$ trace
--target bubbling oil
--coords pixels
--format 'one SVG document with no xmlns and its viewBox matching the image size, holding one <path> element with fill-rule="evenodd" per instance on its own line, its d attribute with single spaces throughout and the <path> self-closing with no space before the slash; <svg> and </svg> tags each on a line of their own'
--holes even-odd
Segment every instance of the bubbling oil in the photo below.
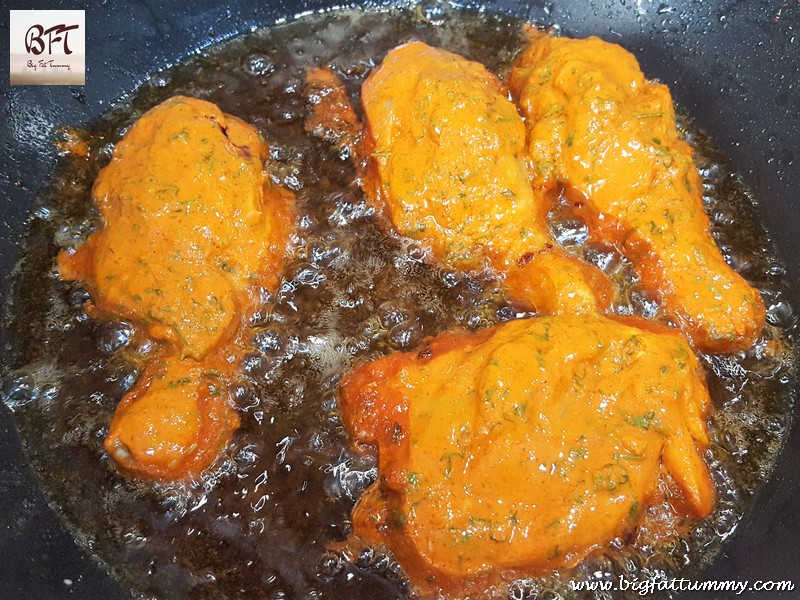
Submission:
<svg viewBox="0 0 800 600">
<path fill-rule="evenodd" d="M 382 232 L 360 190 L 350 161 L 302 131 L 307 110 L 301 97 L 305 72 L 312 66 L 329 65 L 341 76 L 357 108 L 360 83 L 391 47 L 415 38 L 480 61 L 496 73 L 505 70 L 522 43 L 519 22 L 429 2 L 414 9 L 379 12 L 337 11 L 254 32 L 215 46 L 153 77 L 130 97 L 80 133 L 91 149 L 88 160 L 64 156 L 42 194 L 30 227 L 26 254 L 18 267 L 11 332 L 16 341 L 13 369 L 6 374 L 2 397 L 14 411 L 33 465 L 77 540 L 140 593 L 161 598 L 413 598 L 414 589 L 395 560 L 381 548 L 366 548 L 350 559 L 330 549 L 351 534 L 350 513 L 359 496 L 377 477 L 375 456 L 353 452 L 337 407 L 336 390 L 342 376 L 354 365 L 390 352 L 412 349 L 425 337 L 456 328 L 475 330 L 521 316 L 507 302 L 492 275 L 468 275 L 426 263 L 418 244 Z M 99 223 L 90 195 L 92 181 L 127 128 L 148 109 L 176 93 L 206 99 L 257 127 L 271 144 L 267 168 L 275 181 L 296 191 L 299 214 L 289 262 L 277 290 L 263 292 L 262 305 L 249 321 L 250 344 L 234 389 L 243 425 L 220 461 L 199 480 L 183 485 L 150 485 L 119 475 L 101 448 L 116 404 L 136 381 L 139 366 L 155 347 L 133 323 L 97 322 L 86 315 L 87 292 L 58 278 L 53 261 L 58 249 L 81 242 Z M 680 126 L 696 149 L 714 234 L 728 260 L 765 296 L 769 324 L 752 349 L 730 356 L 703 356 L 715 408 L 710 417 L 711 445 L 707 454 L 720 497 L 713 515 L 696 524 L 680 524 L 681 535 L 654 537 L 649 532 L 674 517 L 668 505 L 651 507 L 634 539 L 617 541 L 573 570 L 514 582 L 509 588 L 487 589 L 486 596 L 575 598 L 568 579 L 613 580 L 621 574 L 642 577 L 693 573 L 713 558 L 736 527 L 756 489 L 770 471 L 791 423 L 791 384 L 795 376 L 796 319 L 787 300 L 783 267 L 756 218 L 751 197 L 703 136 L 685 119 Z M 554 235 L 566 248 L 604 269 L 620 288 L 612 310 L 664 320 L 660 307 L 639 285 L 631 265 L 611 249 L 594 244 L 587 229 L 562 202 L 551 211 Z"/>
</svg>

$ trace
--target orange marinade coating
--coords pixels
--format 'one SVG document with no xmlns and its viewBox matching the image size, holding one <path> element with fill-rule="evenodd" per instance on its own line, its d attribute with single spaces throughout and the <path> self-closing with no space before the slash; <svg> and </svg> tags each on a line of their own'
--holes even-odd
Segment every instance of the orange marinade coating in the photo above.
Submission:
<svg viewBox="0 0 800 600">
<path fill-rule="evenodd" d="M 514 298 L 532 305 L 541 313 L 594 312 L 598 309 L 592 285 L 603 285 L 603 278 L 588 265 L 565 255 L 552 241 L 546 219 L 549 202 L 531 189 L 525 158 L 525 126 L 514 105 L 508 99 L 497 78 L 480 64 L 417 41 L 394 48 L 363 84 L 362 101 L 368 128 L 367 142 L 371 158 L 364 184 L 368 196 L 383 212 L 398 233 L 419 240 L 431 248 L 433 257 L 457 268 L 474 269 L 490 265 L 507 275 L 508 286 Z"/>
<path fill-rule="evenodd" d="M 177 96 L 144 113 L 115 148 L 112 160 L 99 174 L 92 191 L 104 225 L 74 252 L 62 252 L 58 260 L 62 278 L 84 281 L 93 299 L 93 312 L 131 320 L 145 326 L 152 337 L 163 342 L 166 350 L 158 365 L 149 365 L 136 387 L 118 406 L 105 447 L 124 469 L 150 478 L 173 479 L 197 473 L 210 463 L 238 425 L 223 382 L 231 364 L 214 356 L 224 351 L 256 303 L 259 287 L 275 287 L 282 264 L 292 220 L 288 194 L 272 185 L 262 166 L 268 148 L 254 128 L 205 101 Z M 223 378 L 209 397 L 202 373 L 211 363 Z"/>
<path fill-rule="evenodd" d="M 528 130 L 528 153 L 532 161 L 535 187 L 546 188 L 563 181 L 571 188 L 597 235 L 615 245 L 635 262 L 644 283 L 659 293 L 664 306 L 699 349 L 714 352 L 728 352 L 750 347 L 764 326 L 764 306 L 760 295 L 727 265 L 709 232 L 709 220 L 702 206 L 701 182 L 688 144 L 678 136 L 670 91 L 665 85 L 646 81 L 635 58 L 621 47 L 595 38 L 580 40 L 539 35 L 532 41 L 512 69 L 508 84 L 526 119 Z"/>
<path fill-rule="evenodd" d="M 601 317 L 560 315 L 513 321 L 476 334 L 453 333 L 437 336 L 424 351 L 389 355 L 355 369 L 341 384 L 342 412 L 358 444 L 378 446 L 380 478 L 359 501 L 353 517 L 356 535 L 368 543 L 386 544 L 420 585 L 446 589 L 507 571 L 526 572 L 574 565 L 591 551 L 634 529 L 642 512 L 658 495 L 658 472 L 665 469 L 674 481 L 672 501 L 689 516 L 703 517 L 711 510 L 714 492 L 707 468 L 696 447 L 707 446 L 705 414 L 709 399 L 697 359 L 681 334 L 673 330 L 644 331 Z"/>
<path fill-rule="evenodd" d="M 123 399 L 117 407 L 105 445 L 106 449 L 119 465 L 128 472 L 150 479 L 175 480 L 197 475 L 214 462 L 220 452 L 230 441 L 233 433 L 239 426 L 238 414 L 231 408 L 226 390 L 225 362 L 218 361 L 220 369 L 211 369 L 208 360 L 199 362 L 173 355 L 154 360 L 140 377 L 135 386 Z"/>
<path fill-rule="evenodd" d="M 185 97 L 174 97 L 150 110 L 138 120 L 114 150 L 112 162 L 99 173 L 92 192 L 104 224 L 75 254 L 62 254 L 60 264 L 62 277 L 85 280 L 98 311 L 123 316 L 148 325 L 151 336 L 179 347 L 183 355 L 199 359 L 228 339 L 236 328 L 240 314 L 248 299 L 241 293 L 251 284 L 275 285 L 277 267 L 285 251 L 287 229 L 283 209 L 275 219 L 267 206 L 284 202 L 281 190 L 272 187 L 262 170 L 268 147 L 253 128 L 235 117 L 223 113 L 212 103 Z"/>
</svg>

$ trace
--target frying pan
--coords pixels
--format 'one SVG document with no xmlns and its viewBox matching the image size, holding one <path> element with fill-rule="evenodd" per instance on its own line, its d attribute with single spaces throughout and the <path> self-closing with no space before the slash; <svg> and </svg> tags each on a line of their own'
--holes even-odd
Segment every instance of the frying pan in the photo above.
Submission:
<svg viewBox="0 0 800 600">
<path fill-rule="evenodd" d="M 800 199 L 800 8 L 795 0 L 706 0 L 529 0 L 487 0 L 480 6 L 546 24 L 558 24 L 566 34 L 580 37 L 595 34 L 634 50 L 646 74 L 669 84 L 675 99 L 726 155 L 758 199 L 760 216 L 786 261 L 794 306 L 800 306 Z M 83 88 L 52 86 L 11 87 L 5 74 L 0 82 L 0 293 L 7 300 L 11 273 L 23 247 L 25 227 L 37 193 L 55 162 L 51 138 L 58 124 L 81 124 L 99 115 L 148 76 L 212 42 L 301 13 L 335 7 L 329 0 L 193 0 L 129 0 L 125 2 L 33 1 L 9 1 L 12 9 L 86 9 L 87 83 Z M 131 592 L 111 578 L 86 551 L 78 547 L 49 505 L 38 480 L 27 465 L 10 411 L 0 404 L 0 598 L 54 599 L 59 598 L 131 598 Z M 800 430 L 793 429 L 775 471 L 721 555 L 701 576 L 705 579 L 774 580 L 795 579 L 796 590 L 779 597 L 800 597 Z M 8 9 L 0 10 L 0 62 L 8 55 Z M 355 2 L 356 7 L 390 6 L 393 2 Z M 11 341 L 2 331 L 3 356 L 8 356 Z"/>
</svg>

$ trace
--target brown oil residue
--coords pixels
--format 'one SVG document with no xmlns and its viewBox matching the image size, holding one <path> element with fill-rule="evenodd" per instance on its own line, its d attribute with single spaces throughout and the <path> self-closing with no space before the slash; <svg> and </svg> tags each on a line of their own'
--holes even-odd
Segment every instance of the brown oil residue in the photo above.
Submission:
<svg viewBox="0 0 800 600">
<path fill-rule="evenodd" d="M 15 359 L 3 390 L 13 407 L 32 462 L 78 540 L 141 593 L 170 598 L 271 597 L 394 598 L 410 595 L 412 588 L 395 561 L 378 549 L 366 549 L 351 562 L 327 549 L 348 536 L 353 503 L 377 475 L 374 457 L 352 454 L 334 394 L 341 377 L 351 366 L 395 350 L 414 348 L 424 337 L 455 328 L 476 330 L 517 316 L 490 277 L 472 277 L 424 264 L 419 246 L 381 233 L 359 189 L 349 161 L 302 131 L 307 111 L 301 96 L 307 68 L 330 65 L 343 79 L 356 103 L 362 80 L 391 47 L 413 38 L 457 52 L 502 73 L 520 44 L 519 23 L 472 12 L 411 10 L 386 13 L 345 11 L 313 16 L 228 41 L 150 79 L 128 100 L 88 127 L 81 139 L 89 146 L 88 156 L 64 156 L 43 194 L 29 234 L 28 250 L 18 272 L 12 330 L 17 342 Z M 209 100 L 259 129 L 270 143 L 269 168 L 279 183 L 296 191 L 298 237 L 276 293 L 265 295 L 250 324 L 250 343 L 233 390 L 242 425 L 222 460 L 200 483 L 155 488 L 115 473 L 101 447 L 115 406 L 134 383 L 151 344 L 131 324 L 99 322 L 85 316 L 86 292 L 57 278 L 52 265 L 58 249 L 81 242 L 98 223 L 90 195 L 91 184 L 124 130 L 149 108 L 177 93 Z M 622 573 L 643 578 L 661 569 L 686 576 L 710 560 L 736 526 L 778 454 L 791 422 L 791 386 L 795 378 L 795 318 L 787 299 L 783 267 L 757 219 L 748 193 L 702 136 L 684 122 L 687 139 L 695 145 L 714 233 L 728 260 L 760 291 L 767 306 L 768 327 L 750 350 L 730 356 L 704 356 L 714 407 L 710 420 L 711 446 L 707 456 L 720 497 L 713 515 L 687 529 L 683 540 L 656 534 L 671 517 L 668 506 L 653 508 L 632 543 L 617 551 L 595 555 L 570 572 L 514 582 L 509 593 L 514 598 L 546 591 L 569 596 L 568 578 L 613 579 Z M 604 269 L 621 287 L 612 310 L 664 320 L 663 312 L 638 283 L 625 259 L 588 239 L 586 227 L 563 205 L 554 210 L 553 233 L 564 246 Z"/>
</svg>

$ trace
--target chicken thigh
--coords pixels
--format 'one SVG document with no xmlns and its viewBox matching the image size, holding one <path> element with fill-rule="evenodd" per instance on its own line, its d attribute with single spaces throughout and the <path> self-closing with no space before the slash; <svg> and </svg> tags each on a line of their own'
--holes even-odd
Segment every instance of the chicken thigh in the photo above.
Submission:
<svg viewBox="0 0 800 600">
<path fill-rule="evenodd" d="M 709 513 L 715 496 L 708 470 L 698 450 L 708 443 L 704 416 L 709 401 L 699 364 L 681 333 L 662 327 L 653 332 L 627 326 L 603 317 L 557 315 L 512 321 L 477 334 L 454 333 L 437 336 L 423 351 L 386 356 L 355 370 L 341 384 L 342 411 L 358 444 L 378 447 L 379 479 L 360 499 L 354 514 L 355 534 L 368 542 L 388 545 L 415 580 L 447 586 L 456 581 L 514 569 L 530 570 L 574 565 L 591 551 L 634 529 L 642 513 L 659 495 L 659 473 L 668 473 L 672 483 L 671 501 L 685 514 L 698 518 Z"/>
</svg>

